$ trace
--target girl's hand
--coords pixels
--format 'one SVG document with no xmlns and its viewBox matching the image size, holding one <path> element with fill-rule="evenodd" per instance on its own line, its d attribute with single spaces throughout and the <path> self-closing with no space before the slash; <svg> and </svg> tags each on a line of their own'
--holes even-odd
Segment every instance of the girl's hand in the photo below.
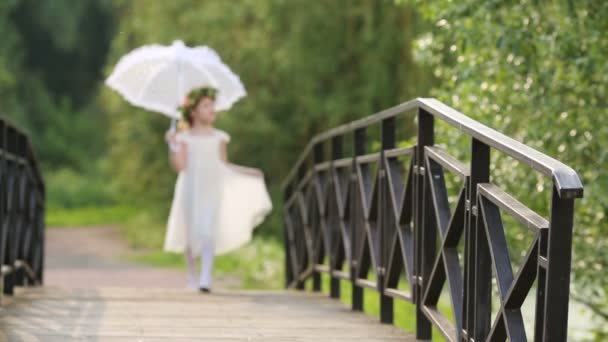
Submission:
<svg viewBox="0 0 608 342">
<path fill-rule="evenodd" d="M 174 130 L 168 130 L 165 135 L 165 140 L 168 144 L 173 145 L 177 145 L 177 132 Z"/>
<path fill-rule="evenodd" d="M 263 178 L 264 176 L 263 172 L 259 169 L 255 168 L 245 167 L 229 163 L 228 166 L 237 172 L 239 172 L 246 175 Z"/>
<path fill-rule="evenodd" d="M 262 178 L 264 177 L 264 175 L 262 171 L 260 169 L 252 168 L 251 171 L 251 173 L 255 176 Z"/>
</svg>

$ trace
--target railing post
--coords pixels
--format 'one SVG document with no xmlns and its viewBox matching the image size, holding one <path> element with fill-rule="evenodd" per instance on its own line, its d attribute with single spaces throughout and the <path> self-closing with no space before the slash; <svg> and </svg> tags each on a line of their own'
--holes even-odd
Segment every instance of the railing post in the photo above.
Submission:
<svg viewBox="0 0 608 342">
<path fill-rule="evenodd" d="M 535 317 L 534 340 L 536 342 L 543 342 L 545 319 L 546 292 L 547 281 L 545 265 L 544 267 L 541 263 L 537 263 L 537 281 Z M 547 256 L 548 244 L 548 231 L 541 231 L 539 235 L 539 241 L 538 260 Z"/>
<path fill-rule="evenodd" d="M 41 194 L 40 204 L 37 204 L 36 219 L 36 229 L 38 232 L 38 247 L 39 253 L 37 263 L 38 261 L 37 277 L 40 285 L 44 285 L 44 275 L 45 253 L 45 224 L 44 220 L 45 214 L 44 198 Z"/>
<path fill-rule="evenodd" d="M 7 164 L 6 153 L 1 153 L 0 160 L 0 188 L 5 189 L 0 194 L 0 267 L 5 264 L 8 247 L 8 225 L 4 223 L 7 219 L 6 203 L 7 199 L 6 183 L 7 175 Z M 0 149 L 4 152 L 7 150 L 7 138 L 8 130 L 7 125 L 3 119 L 0 123 Z M 1 278 L 0 281 L 4 282 Z"/>
<path fill-rule="evenodd" d="M 27 228 L 25 215 L 26 215 L 24 208 L 25 200 L 24 196 L 26 195 L 22 190 L 25 174 L 26 164 L 17 164 L 17 170 L 16 195 L 17 201 L 15 209 L 18 223 L 15 228 L 15 250 L 14 252 L 15 260 L 19 260 L 24 261 L 25 259 L 23 253 L 23 241 Z M 20 157 L 25 157 L 26 145 L 27 141 L 25 136 L 21 134 L 17 134 L 16 153 Z M 15 286 L 23 287 L 25 284 L 26 273 L 24 267 L 15 268 Z"/>
<path fill-rule="evenodd" d="M 300 167 L 297 174 L 298 175 L 297 180 L 301 180 L 305 177 L 306 171 L 307 161 L 304 161 Z M 305 290 L 305 280 L 301 280 L 298 273 L 298 278 L 299 278 L 296 282 L 296 290 Z M 297 240 L 296 244 L 300 243 L 304 247 L 298 246 L 298 248 L 304 248 L 304 254 L 308 253 L 307 252 L 307 241 Z M 296 227 L 296 230 L 300 230 L 304 231 L 306 227 L 302 224 L 302 226 Z M 301 218 L 302 223 L 307 219 L 305 217 L 301 217 Z M 307 259 L 308 255 L 305 255 L 303 257 Z M 298 260 L 298 264 L 302 262 L 302 260 Z M 298 272 L 302 272 L 299 269 Z M 301 190 L 297 190 L 298 192 Z"/>
<path fill-rule="evenodd" d="M 490 147 L 477 139 L 473 138 L 472 143 L 470 188 L 469 189 L 471 209 L 469 212 L 469 228 L 471 231 L 470 237 L 474 240 L 470 242 L 472 247 L 472 254 L 471 259 L 474 263 L 469 266 L 472 271 L 470 275 L 473 281 L 469 283 L 469 294 L 467 298 L 471 303 L 473 310 L 473 328 L 472 332 L 469 331 L 468 336 L 476 341 L 480 341 L 485 340 L 490 330 L 491 322 L 491 282 L 492 276 L 491 261 L 491 257 L 483 223 L 479 210 L 479 206 L 477 192 L 477 184 L 490 181 Z"/>
<path fill-rule="evenodd" d="M 432 338 L 432 328 L 431 323 L 422 311 L 424 290 L 429 279 L 435 254 L 435 241 L 430 241 L 429 236 L 430 231 L 434 232 L 434 227 L 430 227 L 426 229 L 430 219 L 424 217 L 430 215 L 430 210 L 425 213 L 424 206 L 425 201 L 424 194 L 425 179 L 424 164 L 425 146 L 432 146 L 434 143 L 434 117 L 423 109 L 419 109 L 418 114 L 418 139 L 415 156 L 416 160 L 415 170 L 415 207 L 414 242 L 415 247 L 414 256 L 415 261 L 414 284 L 412 284 L 414 289 L 414 298 L 416 305 L 416 339 L 429 340 Z"/>
<path fill-rule="evenodd" d="M 6 237 L 5 243 L 4 260 L 4 264 L 8 264 L 12 269 L 10 273 L 4 276 L 4 284 L 3 293 L 7 295 L 13 295 L 16 278 L 16 274 L 14 270 L 15 262 L 13 249 L 17 247 L 13 243 L 14 236 L 17 232 L 14 226 L 15 205 L 14 200 L 15 185 L 14 182 L 16 172 L 16 161 L 11 161 L 6 169 L 5 192 L 7 193 L 5 205 L 3 209 L 4 215 L 2 224 L 6 230 L 4 233 Z M 6 148 L 5 152 L 9 152 L 15 155 L 17 140 L 17 131 L 13 128 L 7 128 L 6 133 Z M 10 211 L 7 209 L 10 203 Z M 9 188 L 13 191 L 8 191 Z"/>
<path fill-rule="evenodd" d="M 29 225 L 29 244 L 26 255 L 27 262 L 30 266 L 32 272 L 30 283 L 41 283 L 37 276 L 37 261 L 35 258 L 36 252 L 41 242 L 38 238 L 38 231 L 39 233 L 37 218 L 37 199 L 39 195 L 36 181 L 32 179 L 29 184 L 30 192 L 27 205 Z M 28 160 L 29 165 L 33 165 Z"/>
<path fill-rule="evenodd" d="M 314 147 L 314 164 L 323 162 L 324 158 L 323 142 L 318 142 Z M 313 292 L 320 292 L 322 288 L 321 274 L 318 270 L 313 270 Z M 322 232 L 320 231 L 320 227 L 316 227 L 314 231 L 318 232 L 318 234 L 322 235 Z M 313 259 L 316 264 L 317 259 L 316 254 Z M 313 224 L 315 222 L 311 220 L 310 224 Z M 313 242 L 317 237 L 313 236 Z M 321 243 L 321 249 L 323 248 Z M 313 266 L 314 268 L 314 263 Z"/>
<path fill-rule="evenodd" d="M 343 154 L 343 149 L 342 144 L 343 140 L 342 136 L 336 136 L 331 139 L 332 167 L 333 171 L 333 161 L 342 158 Z M 340 278 L 335 277 L 333 274 L 333 266 L 330 269 L 330 297 L 336 299 L 340 299 Z M 328 253 L 329 258 L 332 258 L 332 253 Z M 334 260 L 330 260 L 330 265 L 333 265 L 333 261 Z M 350 260 L 348 260 L 349 264 L 350 267 Z"/>
<path fill-rule="evenodd" d="M 381 146 L 380 159 L 378 167 L 379 173 L 379 185 L 378 226 L 380 230 L 380 267 L 378 279 L 378 286 L 380 302 L 380 319 L 382 323 L 392 324 L 394 319 L 394 305 L 393 298 L 384 294 L 385 286 L 386 271 L 388 267 L 389 254 L 392 236 L 388 234 L 391 230 L 387 227 L 388 222 L 393 222 L 387 219 L 387 215 L 392 215 L 386 202 L 388 190 L 388 183 L 386 177 L 387 170 L 385 162 L 384 151 L 395 147 L 395 118 L 391 117 L 382 121 L 381 130 Z"/>
<path fill-rule="evenodd" d="M 543 335 L 542 342 L 567 341 L 567 329 L 571 264 L 572 235 L 573 231 L 574 198 L 561 198 L 554 183 L 553 187 L 550 220 L 550 225 L 548 233 L 548 242 L 546 279 L 546 283 L 538 286 L 544 286 L 545 293 Z"/>
<path fill-rule="evenodd" d="M 359 221 L 359 216 L 363 214 L 355 210 L 351 210 L 352 223 L 351 246 L 351 262 L 350 266 L 351 274 L 352 296 L 352 309 L 355 311 L 363 311 L 364 307 L 364 289 L 356 284 L 357 276 L 357 271 L 359 266 L 355 256 L 357 253 L 357 234 L 359 233 L 356 228 Z M 357 156 L 366 154 L 366 144 L 367 140 L 366 135 L 366 128 L 359 128 L 354 131 L 354 154 L 351 178 L 351 189 L 356 188 L 357 184 L 356 172 L 357 168 Z M 356 199 L 351 195 L 349 197 L 352 202 Z"/>
<path fill-rule="evenodd" d="M 473 337 L 474 325 L 474 301 L 475 295 L 474 291 L 475 276 L 474 272 L 475 256 L 473 251 L 474 241 L 474 217 L 471 211 L 471 204 L 473 202 L 471 195 L 471 182 L 470 177 L 468 181 L 465 180 L 464 189 L 465 187 L 465 212 L 463 237 L 464 243 L 463 283 L 462 312 L 462 331 L 457 335 L 462 337 L 462 341 L 470 341 L 469 336 Z"/>
<path fill-rule="evenodd" d="M 284 251 L 285 273 L 285 288 L 289 287 L 293 280 L 293 270 L 291 266 L 290 243 L 288 230 L 287 225 L 284 221 L 283 228 Z M 284 198 L 283 203 L 289 200 L 293 192 L 292 190 L 293 186 L 291 183 L 285 189 L 283 194 Z M 288 215 L 287 213 L 284 215 Z"/>
</svg>

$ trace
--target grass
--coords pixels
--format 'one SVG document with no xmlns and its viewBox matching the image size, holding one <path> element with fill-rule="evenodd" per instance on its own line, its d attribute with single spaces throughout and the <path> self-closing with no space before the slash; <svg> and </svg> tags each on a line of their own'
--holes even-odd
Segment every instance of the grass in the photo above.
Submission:
<svg viewBox="0 0 608 342">
<path fill-rule="evenodd" d="M 95 207 L 73 208 L 47 208 L 46 213 L 45 222 L 47 227 L 51 227 L 72 228 L 86 226 L 97 225 L 116 224 L 124 222 L 135 214 L 136 209 L 123 206 L 111 206 L 107 207 Z"/>
</svg>

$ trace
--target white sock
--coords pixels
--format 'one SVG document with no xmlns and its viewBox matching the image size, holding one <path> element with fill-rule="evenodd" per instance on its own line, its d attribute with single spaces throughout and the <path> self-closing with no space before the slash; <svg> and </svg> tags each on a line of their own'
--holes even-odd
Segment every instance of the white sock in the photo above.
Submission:
<svg viewBox="0 0 608 342">
<path fill-rule="evenodd" d="M 208 243 L 204 243 L 203 248 L 201 255 L 201 268 L 200 283 L 200 287 L 205 288 L 211 288 L 212 282 L 212 272 L 214 257 L 214 249 L 212 243 L 206 242 Z"/>
<path fill-rule="evenodd" d="M 196 265 L 196 261 L 189 250 L 187 250 L 185 254 L 185 257 L 188 268 L 187 284 L 187 288 L 195 290 L 197 289 L 196 279 L 197 279 Z"/>
</svg>

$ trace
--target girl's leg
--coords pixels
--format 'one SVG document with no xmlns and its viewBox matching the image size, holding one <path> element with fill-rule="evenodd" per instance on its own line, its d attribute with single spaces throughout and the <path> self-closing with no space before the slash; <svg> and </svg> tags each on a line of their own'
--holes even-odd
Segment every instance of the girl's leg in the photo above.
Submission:
<svg viewBox="0 0 608 342">
<path fill-rule="evenodd" d="M 210 289 L 212 282 L 212 271 L 214 259 L 214 246 L 212 241 L 209 241 L 212 239 L 207 239 L 203 244 L 203 248 L 201 254 L 201 266 L 200 287 L 203 288 Z"/>
<path fill-rule="evenodd" d="M 196 266 L 196 261 L 194 257 L 193 257 L 190 249 L 186 249 L 185 253 L 185 257 L 188 268 L 188 274 L 187 283 L 188 287 L 192 289 L 196 289 L 197 288 L 196 281 L 197 277 Z"/>
</svg>

